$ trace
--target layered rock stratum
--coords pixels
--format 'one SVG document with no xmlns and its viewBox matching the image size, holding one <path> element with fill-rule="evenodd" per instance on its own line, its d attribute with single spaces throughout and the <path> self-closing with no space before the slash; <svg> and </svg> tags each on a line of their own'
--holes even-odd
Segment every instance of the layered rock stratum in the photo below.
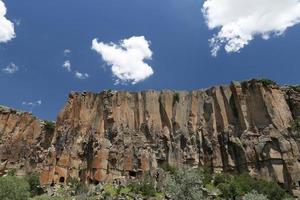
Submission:
<svg viewBox="0 0 300 200">
<path fill-rule="evenodd" d="M 141 176 L 146 172 L 155 175 L 158 168 L 164 165 L 199 167 L 207 167 L 214 171 L 248 172 L 252 175 L 277 182 L 289 191 L 298 190 L 300 182 L 300 133 L 290 128 L 300 114 L 300 94 L 299 87 L 285 86 L 281 87 L 265 81 L 257 80 L 241 82 L 233 82 L 228 86 L 219 86 L 208 89 L 191 91 L 173 91 L 167 90 L 161 91 L 125 92 L 106 91 L 99 93 L 71 93 L 65 106 L 58 115 L 54 132 L 47 130 L 44 123 L 28 113 L 22 113 L 6 108 L 0 108 L 0 131 L 1 141 L 0 148 L 1 168 L 3 172 L 12 168 L 18 168 L 22 173 L 27 173 L 33 170 L 41 173 L 40 181 L 43 185 L 67 182 L 68 177 L 74 177 L 91 183 L 106 182 Z"/>
</svg>

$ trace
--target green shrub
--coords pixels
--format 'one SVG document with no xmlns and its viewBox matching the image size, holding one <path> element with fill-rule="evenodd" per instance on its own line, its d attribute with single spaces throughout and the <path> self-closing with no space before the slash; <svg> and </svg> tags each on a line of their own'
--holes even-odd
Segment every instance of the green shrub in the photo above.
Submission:
<svg viewBox="0 0 300 200">
<path fill-rule="evenodd" d="M 298 118 L 293 121 L 295 122 L 293 122 L 291 127 L 292 131 L 299 132 L 300 132 L 300 117 L 298 117 Z"/>
<path fill-rule="evenodd" d="M 265 195 L 257 193 L 257 191 L 253 190 L 255 191 L 250 191 L 252 192 L 248 193 L 244 196 L 243 196 L 242 200 L 268 200 L 268 199 Z"/>
<path fill-rule="evenodd" d="M 177 92 L 176 91 L 173 95 L 173 105 L 175 105 L 175 103 L 179 103 L 180 99 L 180 94 Z"/>
<path fill-rule="evenodd" d="M 119 193 L 118 189 L 111 184 L 106 184 L 105 186 L 104 184 L 103 190 L 104 188 L 104 193 L 105 197 L 116 197 L 120 194 Z"/>
<path fill-rule="evenodd" d="M 27 175 L 25 178 L 28 183 L 29 183 L 30 187 L 30 192 L 32 197 L 35 196 L 40 195 L 44 193 L 43 189 L 40 187 L 39 176 L 39 174 L 37 173 L 34 173 Z"/>
<path fill-rule="evenodd" d="M 276 200 L 280 200 L 284 198 L 288 198 L 290 196 L 289 194 L 285 192 L 285 190 L 281 188 L 278 184 L 274 182 L 270 182 L 262 180 L 257 180 L 255 184 L 256 187 L 254 187 L 256 191 L 257 191 L 262 194 L 266 195 L 269 199 Z"/>
<path fill-rule="evenodd" d="M 165 180 L 165 191 L 168 196 L 175 200 L 183 200 L 181 199 L 190 200 L 196 200 L 203 199 L 203 195 L 202 190 L 203 184 L 202 182 L 203 176 L 201 171 L 197 169 L 180 169 L 174 174 L 167 175 L 166 179 Z"/>
<path fill-rule="evenodd" d="M 3 200 L 25 200 L 29 198 L 30 194 L 29 189 L 30 191 L 30 186 L 26 180 L 22 178 L 20 178 L 13 176 L 7 175 L 9 176 L 1 177 L 0 180 L 0 199 Z"/>
<path fill-rule="evenodd" d="M 67 185 L 69 186 L 71 190 L 75 192 L 76 195 L 83 194 L 88 192 L 88 187 L 85 183 L 80 181 L 78 178 L 72 177 L 69 176 L 66 181 Z"/>
<path fill-rule="evenodd" d="M 262 83 L 264 87 L 265 85 L 265 87 L 272 86 L 277 86 L 278 84 L 276 82 L 269 79 L 263 79 L 265 78 L 257 80 Z"/>
<path fill-rule="evenodd" d="M 172 166 L 167 163 L 163 163 L 165 164 L 160 165 L 160 168 L 164 170 L 166 172 L 170 173 L 171 174 L 175 174 L 177 170 L 177 168 Z"/>
<path fill-rule="evenodd" d="M 153 184 L 150 182 L 144 180 L 142 181 L 134 181 L 128 184 L 127 187 L 134 193 L 143 195 L 145 197 L 154 197 L 156 194 L 156 190 Z"/>
<path fill-rule="evenodd" d="M 214 177 L 214 185 L 216 186 L 223 183 L 227 183 L 231 181 L 230 180 L 232 179 L 232 176 L 230 174 L 226 173 L 217 173 Z"/>
<path fill-rule="evenodd" d="M 31 200 L 70 200 L 70 198 L 61 197 L 57 196 L 51 197 L 45 194 L 44 195 L 38 196 L 36 196 L 30 199 Z"/>
<path fill-rule="evenodd" d="M 47 120 L 44 120 L 44 126 L 47 131 L 52 132 L 55 130 L 55 122 Z"/>
<path fill-rule="evenodd" d="M 212 182 L 213 178 L 212 174 L 211 169 L 207 168 L 209 167 L 204 167 L 202 170 L 202 172 L 203 180 L 202 180 L 204 185 L 210 184 Z"/>
<path fill-rule="evenodd" d="M 16 169 L 10 169 L 7 173 L 8 176 L 15 176 L 15 175 L 17 171 Z"/>
<path fill-rule="evenodd" d="M 300 85 L 296 85 L 298 86 L 291 86 L 292 89 L 297 92 L 300 92 Z"/>
<path fill-rule="evenodd" d="M 217 186 L 222 193 L 222 196 L 226 199 L 234 199 L 237 197 L 241 197 L 247 194 L 247 193 L 251 193 L 254 190 L 261 194 L 262 194 L 273 200 L 280 200 L 284 198 L 284 197 L 288 197 L 288 195 L 278 184 L 274 182 L 270 182 L 262 180 L 258 180 L 252 177 L 246 173 L 243 174 L 234 176 L 231 180 L 218 184 Z"/>
</svg>

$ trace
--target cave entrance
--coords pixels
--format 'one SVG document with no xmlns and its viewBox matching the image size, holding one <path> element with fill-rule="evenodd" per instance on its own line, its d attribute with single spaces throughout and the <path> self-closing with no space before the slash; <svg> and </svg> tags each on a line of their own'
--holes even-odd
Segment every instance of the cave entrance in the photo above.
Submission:
<svg viewBox="0 0 300 200">
<path fill-rule="evenodd" d="M 129 176 L 132 177 L 137 177 L 137 172 L 135 171 L 129 171 Z"/>
<path fill-rule="evenodd" d="M 65 182 L 65 178 L 64 177 L 60 177 L 59 180 L 60 183 L 64 183 Z"/>
</svg>

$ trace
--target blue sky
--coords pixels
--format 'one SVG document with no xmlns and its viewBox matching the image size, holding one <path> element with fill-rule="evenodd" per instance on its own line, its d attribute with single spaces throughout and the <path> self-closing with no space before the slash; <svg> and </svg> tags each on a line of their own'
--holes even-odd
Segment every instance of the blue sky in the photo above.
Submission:
<svg viewBox="0 0 300 200">
<path fill-rule="evenodd" d="M 298 84 L 300 71 L 300 25 L 296 24 L 289 28 L 282 34 L 278 36 L 273 36 L 267 40 L 257 37 L 238 52 L 227 52 L 221 49 L 216 57 L 211 55 L 211 48 L 208 41 L 219 29 L 209 30 L 201 11 L 204 2 L 193 0 L 72 0 L 28 0 L 24 1 L 16 0 L 4 0 L 7 10 L 6 18 L 15 23 L 15 29 L 16 37 L 8 42 L 0 43 L 0 68 L 5 68 L 13 63 L 19 68 L 15 73 L 8 73 L 0 72 L 0 87 L 1 93 L 0 104 L 32 112 L 39 117 L 45 119 L 55 119 L 57 114 L 65 103 L 70 91 L 86 91 L 99 92 L 106 89 L 125 90 L 136 91 L 150 89 L 172 89 L 189 90 L 209 87 L 214 85 L 227 84 L 234 80 L 241 80 L 259 77 L 264 77 L 272 79 L 282 84 Z M 113 42 L 117 45 L 120 40 L 142 35 L 146 40 L 151 42 L 149 47 L 153 53 L 152 59 L 145 62 L 152 68 L 154 73 L 146 79 L 135 84 L 115 84 L 115 80 L 112 76 L 111 68 L 97 52 L 91 49 L 93 38 L 106 44 Z M 72 66 L 72 73 L 65 69 L 61 65 L 68 59 Z M 76 71 L 90 75 L 85 79 L 76 78 L 74 74 Z M 64 54 L 64 49 L 70 49 L 72 53 Z"/>
</svg>

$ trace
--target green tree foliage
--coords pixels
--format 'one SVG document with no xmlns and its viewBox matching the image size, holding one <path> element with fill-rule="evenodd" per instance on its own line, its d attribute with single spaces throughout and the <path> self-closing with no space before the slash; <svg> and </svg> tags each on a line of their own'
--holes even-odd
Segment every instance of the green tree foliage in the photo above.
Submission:
<svg viewBox="0 0 300 200">
<path fill-rule="evenodd" d="M 177 92 L 175 92 L 173 96 L 173 105 L 174 107 L 175 103 L 179 103 L 180 99 L 180 94 Z"/>
<path fill-rule="evenodd" d="M 243 196 L 242 200 L 268 200 L 268 199 L 265 195 L 261 194 L 260 194 L 254 190 L 255 191 L 250 191 L 252 192 L 248 193 L 244 196 Z"/>
<path fill-rule="evenodd" d="M 170 173 L 171 174 L 175 174 L 177 172 L 177 168 L 172 166 L 167 163 L 165 163 L 159 166 L 159 167 L 165 171 L 166 172 Z"/>
<path fill-rule="evenodd" d="M 298 118 L 293 121 L 295 122 L 293 122 L 291 127 L 292 131 L 297 132 L 299 132 L 300 134 L 300 117 L 298 117 Z"/>
<path fill-rule="evenodd" d="M 30 192 L 32 197 L 38 195 L 40 195 L 44 193 L 43 189 L 40 187 L 39 176 L 39 174 L 37 173 L 33 173 L 28 175 L 25 177 L 25 179 L 28 183 L 30 187 Z"/>
<path fill-rule="evenodd" d="M 70 200 L 70 198 L 61 197 L 57 196 L 51 197 L 45 194 L 40 196 L 34 196 L 36 197 L 29 199 L 32 200 Z"/>
<path fill-rule="evenodd" d="M 269 79 L 265 79 L 265 78 L 257 80 L 263 84 L 263 86 L 267 87 L 273 85 L 273 86 L 277 86 L 278 84 L 276 82 Z"/>
<path fill-rule="evenodd" d="M 68 177 L 66 181 L 68 186 L 69 186 L 72 191 L 74 191 L 75 194 L 78 195 L 85 193 L 89 192 L 88 191 L 88 186 L 77 178 L 73 177 Z"/>
<path fill-rule="evenodd" d="M 29 189 L 30 191 L 30 186 L 28 182 L 24 179 L 13 176 L 7 175 L 9 176 L 1 177 L 0 180 L 0 199 L 3 200 L 25 200 L 29 198 L 30 194 Z"/>
<path fill-rule="evenodd" d="M 280 200 L 288 196 L 286 192 L 276 183 L 274 182 L 270 182 L 262 180 L 259 180 L 252 177 L 246 173 L 243 174 L 234 176 L 229 176 L 226 178 L 218 178 L 218 181 L 214 183 L 220 190 L 222 192 L 222 196 L 226 199 L 235 199 L 239 197 L 241 197 L 253 191 L 254 190 L 261 194 L 266 195 L 269 199 L 276 200 Z"/>
<path fill-rule="evenodd" d="M 55 122 L 47 120 L 44 120 L 44 126 L 47 131 L 53 132 L 55 129 Z"/>
<path fill-rule="evenodd" d="M 168 196 L 175 200 L 183 200 L 181 199 L 190 200 L 196 200 L 203 199 L 202 186 L 203 186 L 202 182 L 203 176 L 200 170 L 194 169 L 180 169 L 174 174 L 170 174 L 166 177 L 165 184 L 165 191 Z"/>
<path fill-rule="evenodd" d="M 156 196 L 156 190 L 154 185 L 153 180 L 149 175 L 145 175 L 142 180 L 133 181 L 128 184 L 127 187 L 134 193 L 143 195 L 145 197 L 152 197 Z"/>
</svg>

